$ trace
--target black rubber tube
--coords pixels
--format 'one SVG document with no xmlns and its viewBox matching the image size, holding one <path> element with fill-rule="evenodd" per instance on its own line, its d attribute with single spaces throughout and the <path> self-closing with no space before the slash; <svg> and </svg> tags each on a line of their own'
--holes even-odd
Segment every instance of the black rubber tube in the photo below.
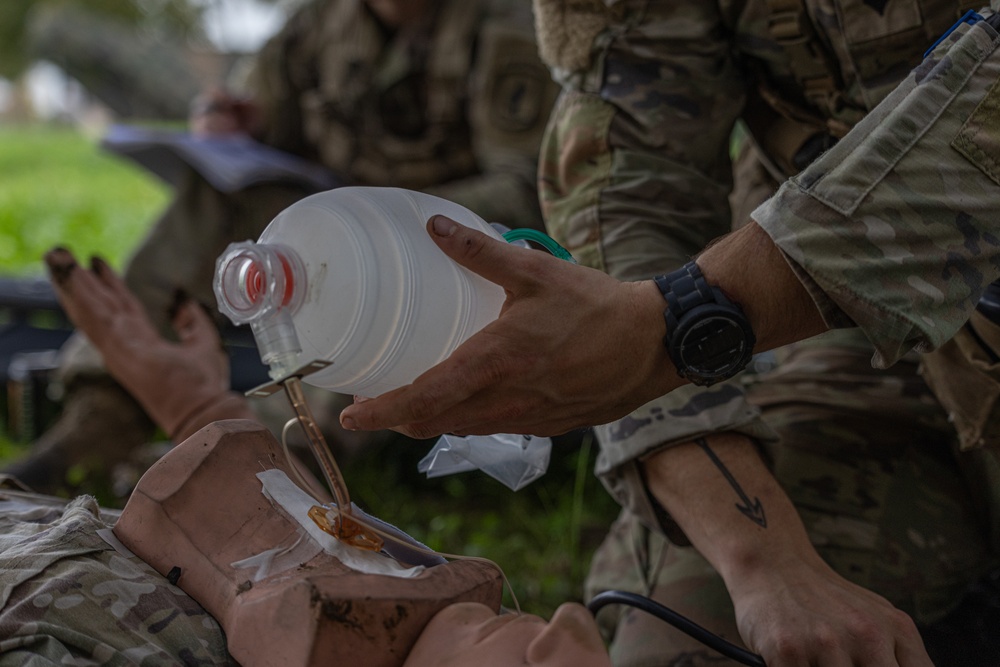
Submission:
<svg viewBox="0 0 1000 667">
<path fill-rule="evenodd" d="M 611 590 L 596 595 L 587 605 L 588 610 L 595 616 L 600 609 L 610 604 L 622 604 L 634 607 L 653 615 L 723 655 L 750 667 L 767 667 L 762 657 L 733 644 L 700 626 L 669 608 L 647 597 L 623 591 Z"/>
</svg>

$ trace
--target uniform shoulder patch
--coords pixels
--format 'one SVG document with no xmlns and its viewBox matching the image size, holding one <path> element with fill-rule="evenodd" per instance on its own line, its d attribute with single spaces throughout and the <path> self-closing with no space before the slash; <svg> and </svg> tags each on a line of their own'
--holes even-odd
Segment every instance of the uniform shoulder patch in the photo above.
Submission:
<svg viewBox="0 0 1000 667">
<path fill-rule="evenodd" d="M 491 124 L 504 132 L 525 132 L 544 122 L 543 116 L 548 112 L 547 104 L 548 100 L 547 90 L 550 85 L 548 72 L 538 64 L 513 61 L 499 64 L 495 71 L 489 96 Z"/>
<path fill-rule="evenodd" d="M 487 143 L 504 149 L 527 150 L 537 155 L 538 145 L 558 90 L 548 70 L 539 58 L 536 44 L 529 29 L 497 23 L 488 26 L 481 35 L 476 76 L 478 94 L 474 96 L 472 112 Z"/>
</svg>

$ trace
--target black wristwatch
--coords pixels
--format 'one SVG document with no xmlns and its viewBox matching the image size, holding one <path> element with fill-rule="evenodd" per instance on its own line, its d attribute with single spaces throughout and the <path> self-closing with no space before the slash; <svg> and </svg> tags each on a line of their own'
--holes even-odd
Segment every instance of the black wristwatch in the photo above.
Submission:
<svg viewBox="0 0 1000 667">
<path fill-rule="evenodd" d="M 664 313 L 666 324 L 665 347 L 680 376 L 698 385 L 707 386 L 729 378 L 744 369 L 751 359 L 756 340 L 748 319 L 739 305 L 728 299 L 721 289 L 708 284 L 696 263 L 692 261 L 674 272 L 653 278 L 668 305 Z"/>
</svg>

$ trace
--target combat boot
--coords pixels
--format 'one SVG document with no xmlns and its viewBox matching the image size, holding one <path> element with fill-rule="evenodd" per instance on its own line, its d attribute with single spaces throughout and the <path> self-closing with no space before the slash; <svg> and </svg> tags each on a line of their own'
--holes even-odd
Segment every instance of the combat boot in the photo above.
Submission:
<svg viewBox="0 0 1000 667">
<path fill-rule="evenodd" d="M 52 494 L 93 493 L 110 488 L 110 481 L 115 465 L 127 460 L 131 452 L 150 440 L 156 428 L 142 408 L 125 389 L 109 378 L 93 379 L 81 378 L 68 387 L 61 414 L 57 421 L 32 444 L 27 457 L 7 466 L 2 472 L 12 476 L 37 492 Z"/>
</svg>

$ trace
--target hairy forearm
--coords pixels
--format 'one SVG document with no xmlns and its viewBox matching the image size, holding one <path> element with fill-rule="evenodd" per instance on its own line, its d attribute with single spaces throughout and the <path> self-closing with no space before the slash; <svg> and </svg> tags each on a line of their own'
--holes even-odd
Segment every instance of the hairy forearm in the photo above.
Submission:
<svg viewBox="0 0 1000 667">
<path fill-rule="evenodd" d="M 756 337 L 755 353 L 769 350 L 822 333 L 828 328 L 811 297 L 771 238 L 753 221 L 716 242 L 695 259 L 710 285 L 720 287 L 732 301 L 739 304 L 747 315 Z M 662 316 L 664 301 L 653 280 L 636 284 L 636 315 L 634 321 L 638 328 L 652 331 L 661 340 L 666 329 Z M 663 358 L 655 364 L 657 371 L 648 377 L 647 395 L 651 398 L 667 393 L 688 382 L 677 374 L 673 361 L 665 355 L 657 355 Z M 638 350 L 653 350 L 663 346 L 654 343 L 637 346 Z"/>
<path fill-rule="evenodd" d="M 742 307 L 750 320 L 757 338 L 757 351 L 772 349 L 788 343 L 807 338 L 825 331 L 827 327 L 809 294 L 792 270 L 784 256 L 760 226 L 751 222 L 712 245 L 699 256 L 696 261 L 709 283 L 717 285 Z"/>
<path fill-rule="evenodd" d="M 771 563 L 774 556 L 791 551 L 816 556 L 796 511 L 761 459 L 751 440 L 736 433 L 721 433 L 663 450 L 643 463 L 652 493 L 678 523 L 692 542 L 728 580 L 760 565 Z M 709 246 L 696 260 L 709 283 L 721 287 L 732 300 L 741 304 L 757 336 L 757 351 L 767 350 L 820 333 L 827 328 L 811 298 L 769 236 L 753 221 Z"/>
</svg>

